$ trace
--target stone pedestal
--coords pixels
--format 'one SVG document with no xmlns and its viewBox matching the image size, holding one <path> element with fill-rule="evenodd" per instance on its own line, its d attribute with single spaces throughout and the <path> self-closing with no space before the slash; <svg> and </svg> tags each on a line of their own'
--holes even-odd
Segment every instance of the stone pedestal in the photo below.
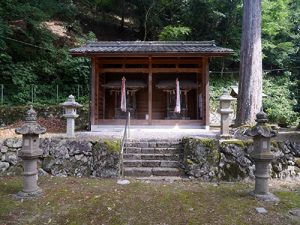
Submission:
<svg viewBox="0 0 300 225">
<path fill-rule="evenodd" d="M 75 118 L 77 117 L 67 117 L 67 137 L 75 137 Z"/>
<path fill-rule="evenodd" d="M 222 96 L 219 98 L 220 102 L 220 107 L 219 112 L 221 115 L 221 124 L 220 137 L 223 138 L 231 138 L 231 136 L 229 132 L 229 127 L 231 123 L 231 121 L 230 114 L 233 113 L 233 109 L 231 107 L 231 102 L 235 100 L 235 99 L 226 92 L 224 92 Z"/>
<path fill-rule="evenodd" d="M 253 143 L 254 148 L 251 154 L 251 158 L 255 161 L 255 190 L 251 194 L 260 199 L 268 201 L 279 201 L 279 199 L 275 196 L 269 192 L 268 182 L 269 176 L 269 165 L 273 159 L 273 155 L 270 150 L 270 145 L 271 137 L 276 136 L 276 132 L 269 126 L 267 124 L 268 120 L 267 115 L 262 111 L 257 114 L 257 124 L 253 127 L 247 130 L 246 134 L 251 137 L 253 137 L 254 142 Z"/>
<path fill-rule="evenodd" d="M 22 198 L 29 198 L 38 196 L 41 194 L 41 190 L 37 184 L 38 177 L 37 162 L 38 158 L 44 153 L 39 149 L 39 134 L 43 134 L 46 132 L 46 128 L 40 126 L 36 121 L 37 117 L 37 113 L 33 109 L 31 105 L 30 108 L 27 112 L 27 115 L 25 119 L 26 122 L 20 127 L 14 131 L 18 134 L 22 134 L 22 149 L 19 154 L 19 156 L 23 161 L 23 190 L 17 194 L 17 197 Z"/>
<path fill-rule="evenodd" d="M 77 108 L 81 107 L 83 106 L 75 101 L 75 97 L 72 95 L 70 95 L 67 101 L 59 105 L 63 106 L 64 110 L 64 115 L 63 115 L 67 120 L 67 133 L 66 133 L 68 138 L 74 138 L 75 136 L 75 118 L 79 117 L 78 116 L 77 112 Z"/>
</svg>

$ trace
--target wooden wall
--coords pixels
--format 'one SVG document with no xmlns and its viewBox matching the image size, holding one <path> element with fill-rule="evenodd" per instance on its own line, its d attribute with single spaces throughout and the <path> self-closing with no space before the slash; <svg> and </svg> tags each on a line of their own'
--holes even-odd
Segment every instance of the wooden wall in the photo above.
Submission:
<svg viewBox="0 0 300 225">
<path fill-rule="evenodd" d="M 209 98 L 208 91 L 208 57 L 131 57 L 100 57 L 92 59 L 92 85 L 91 92 L 92 96 L 91 109 L 91 124 L 96 125 L 105 119 L 114 119 L 115 97 L 111 95 L 102 86 L 106 81 L 119 80 L 123 76 L 133 79 L 143 79 L 147 84 L 149 74 L 152 74 L 152 102 L 150 105 L 148 100 L 150 91 L 148 87 L 140 90 L 136 93 L 137 115 L 137 119 L 141 120 L 145 120 L 146 114 L 149 114 L 148 108 L 152 106 L 152 120 L 164 120 L 166 116 L 166 93 L 156 88 L 155 85 L 159 79 L 164 79 L 169 74 L 173 75 L 169 78 L 175 80 L 177 76 L 184 77 L 188 77 L 198 82 L 199 86 L 197 90 L 193 90 L 188 93 L 188 100 L 189 116 L 191 120 L 196 120 L 203 121 L 208 125 L 209 116 L 208 111 L 208 102 Z M 204 110 L 203 118 L 200 118 L 200 114 L 198 105 L 200 101 L 196 100 L 201 92 L 204 100 L 202 107 Z"/>
</svg>

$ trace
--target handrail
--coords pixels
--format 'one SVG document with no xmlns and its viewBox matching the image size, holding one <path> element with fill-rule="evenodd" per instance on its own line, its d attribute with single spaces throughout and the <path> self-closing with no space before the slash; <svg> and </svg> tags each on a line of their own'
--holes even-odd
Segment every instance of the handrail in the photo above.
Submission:
<svg viewBox="0 0 300 225">
<path fill-rule="evenodd" d="M 120 173 L 120 176 L 123 177 L 124 177 L 124 168 L 123 159 L 124 147 L 126 143 L 128 138 L 130 138 L 130 132 L 129 134 L 130 124 L 130 113 L 128 110 L 127 118 L 126 120 L 124 132 L 121 144 L 121 160 L 119 169 Z"/>
</svg>

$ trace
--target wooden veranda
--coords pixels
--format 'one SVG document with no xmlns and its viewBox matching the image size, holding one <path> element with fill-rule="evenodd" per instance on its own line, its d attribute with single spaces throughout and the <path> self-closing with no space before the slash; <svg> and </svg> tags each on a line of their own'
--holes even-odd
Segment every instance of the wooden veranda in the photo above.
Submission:
<svg viewBox="0 0 300 225">
<path fill-rule="evenodd" d="M 91 88 L 90 121 L 92 130 L 101 125 L 119 125 L 125 123 L 125 115 L 120 109 L 120 95 L 121 81 L 122 77 L 126 77 L 127 103 L 127 108 L 132 114 L 131 124 L 136 125 L 180 125 L 201 126 L 205 127 L 209 126 L 209 61 L 211 57 L 222 57 L 232 53 L 231 49 L 218 47 L 212 42 L 93 42 L 79 48 L 71 49 L 70 52 L 73 56 L 81 56 L 90 57 L 92 65 L 91 82 Z M 181 93 L 181 113 L 174 113 L 175 81 L 177 77 L 179 81 Z"/>
</svg>

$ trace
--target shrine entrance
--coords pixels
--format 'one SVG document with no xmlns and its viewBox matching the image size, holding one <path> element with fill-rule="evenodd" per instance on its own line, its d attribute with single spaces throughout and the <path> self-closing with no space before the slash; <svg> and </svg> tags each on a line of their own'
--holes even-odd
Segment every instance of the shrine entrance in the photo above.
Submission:
<svg viewBox="0 0 300 225">
<path fill-rule="evenodd" d="M 125 123 L 126 113 L 122 112 L 120 108 L 121 102 L 121 81 L 124 76 L 126 80 L 126 95 L 127 109 L 131 114 L 131 125 L 180 125 L 200 126 L 205 127 L 209 126 L 209 84 L 208 77 L 209 73 L 208 66 L 210 57 L 220 57 L 226 55 L 231 54 L 233 50 L 218 47 L 212 42 L 94 42 L 80 48 L 69 50 L 73 56 L 89 56 L 92 62 L 91 91 L 91 103 L 90 107 L 91 129 L 96 131 L 97 126 L 106 125 L 122 125 Z M 176 78 L 179 82 L 180 92 L 180 113 L 174 112 L 176 100 Z"/>
<path fill-rule="evenodd" d="M 153 119 L 172 120 L 195 120 L 202 119 L 202 97 L 201 93 L 198 97 L 199 98 L 197 103 L 197 91 L 198 87 L 197 74 L 165 74 L 158 74 L 154 75 L 154 90 L 153 103 L 157 102 L 157 107 L 162 106 L 161 111 L 162 113 Z M 174 111 L 176 104 L 176 79 L 178 79 L 180 88 L 180 100 L 181 108 L 180 113 Z"/>
</svg>

